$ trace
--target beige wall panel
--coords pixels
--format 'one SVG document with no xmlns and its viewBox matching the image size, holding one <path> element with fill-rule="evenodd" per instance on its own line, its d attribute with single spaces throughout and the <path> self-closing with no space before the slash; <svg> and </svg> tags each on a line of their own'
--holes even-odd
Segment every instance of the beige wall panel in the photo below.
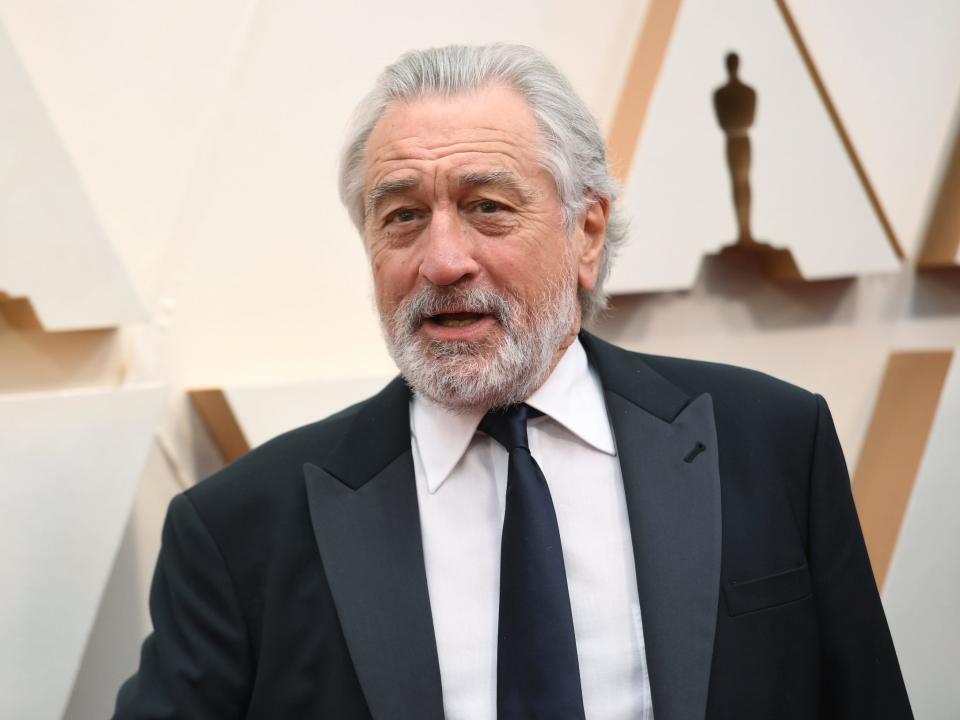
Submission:
<svg viewBox="0 0 960 720">
<path fill-rule="evenodd" d="M 163 388 L 148 387 L 119 390 L 97 390 L 0 396 L 0 465 L 3 469 L 0 502 L 4 515 L 0 528 L 0 565 L 13 581 L 6 582 L 0 598 L 0 634 L 4 639 L 0 655 L 0 677 L 5 685 L 0 697 L 0 717 L 45 720 L 62 716 L 123 534 L 163 404 Z"/>
<path fill-rule="evenodd" d="M 390 381 L 390 376 L 374 376 L 318 381 L 293 385 L 280 385 L 260 387 L 240 386 L 225 389 L 225 393 L 231 408 L 251 446 L 255 447 L 285 431 L 326 417 L 368 397 L 382 389 Z"/>
<path fill-rule="evenodd" d="M 960 364 L 955 353 L 945 384 L 886 582 L 883 599 L 916 717 L 926 720 L 955 720 L 960 710 L 960 687 L 957 683 L 957 671 L 960 666 L 960 614 L 957 607 L 960 594 L 960 531 L 957 517 L 960 501 L 957 442 L 960 437 Z"/>
<path fill-rule="evenodd" d="M 818 68 L 822 79 L 853 142 L 897 236 L 909 255 L 916 256 L 922 252 L 926 229 L 939 192 L 957 134 L 960 109 L 960 3 L 940 0 L 924 0 L 908 3 L 897 0 L 856 0 L 845 2 L 811 2 L 807 0 L 786 1 Z M 960 205 L 960 187 L 954 187 L 952 202 Z M 960 242 L 960 227 L 954 240 Z"/>
<path fill-rule="evenodd" d="M 0 6 L 0 15 L 15 47 L 107 235 L 111 238 L 143 295 L 152 306 L 165 286 L 168 244 L 194 189 L 191 179 L 218 112 L 249 31 L 256 0 L 167 0 L 163 2 L 130 2 L 126 0 L 86 0 L 76 3 L 53 0 L 5 0 Z"/>
<path fill-rule="evenodd" d="M 139 661 L 140 641 L 151 629 L 148 607 L 149 590 L 159 549 L 165 511 L 174 494 L 184 489 L 156 441 L 150 448 L 134 504 L 107 581 L 65 712 L 62 717 L 66 720 L 90 720 L 111 717 L 118 688 L 135 670 Z"/>
<path fill-rule="evenodd" d="M 209 434 L 226 462 L 232 461 L 247 451 L 288 430 L 322 419 L 370 396 L 382 389 L 390 381 L 390 376 L 374 376 L 298 383 L 285 385 L 237 386 L 221 389 L 191 391 L 191 398 Z"/>
<path fill-rule="evenodd" d="M 635 292 L 687 288 L 694 282 L 702 256 L 734 241 L 738 236 L 723 134 L 714 113 L 713 92 L 728 81 L 723 59 L 730 50 L 740 53 L 740 78 L 757 92 L 756 118 L 749 132 L 751 142 L 752 236 L 757 240 L 790 250 L 802 276 L 811 280 L 896 270 L 898 259 L 878 215 L 782 16 L 776 5 L 745 0 L 685 0 L 680 8 L 626 183 L 623 202 L 633 219 L 631 237 L 609 283 L 614 292 Z"/>
<path fill-rule="evenodd" d="M 122 262 L 105 231 L 59 135 L 0 22 L 0 156 L 0 292 L 11 298 L 27 298 L 31 307 L 17 306 L 7 318 L 16 324 L 33 324 L 31 316 L 47 330 L 72 330 L 113 326 L 145 319 L 146 311 Z"/>
</svg>

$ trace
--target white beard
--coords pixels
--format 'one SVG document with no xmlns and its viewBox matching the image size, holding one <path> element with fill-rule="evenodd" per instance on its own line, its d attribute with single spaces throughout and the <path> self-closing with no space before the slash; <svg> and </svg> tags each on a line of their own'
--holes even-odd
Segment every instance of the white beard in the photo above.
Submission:
<svg viewBox="0 0 960 720">
<path fill-rule="evenodd" d="M 525 401 L 545 380 L 551 370 L 554 357 L 575 326 L 578 306 L 574 278 L 569 276 L 549 285 L 535 303 L 525 305 L 513 295 L 475 287 L 470 289 L 426 287 L 415 296 L 403 302 L 386 318 L 381 311 L 381 323 L 390 352 L 405 379 L 414 391 L 442 406 L 458 412 L 479 408 L 501 407 Z M 502 331 L 496 341 L 442 341 L 425 339 L 416 333 L 422 323 L 452 305 L 463 311 L 489 314 L 498 322 Z"/>
</svg>

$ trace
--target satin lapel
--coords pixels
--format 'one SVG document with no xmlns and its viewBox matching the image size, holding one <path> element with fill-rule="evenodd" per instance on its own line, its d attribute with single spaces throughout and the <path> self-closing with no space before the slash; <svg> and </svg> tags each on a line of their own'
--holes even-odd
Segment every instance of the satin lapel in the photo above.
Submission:
<svg viewBox="0 0 960 720">
<path fill-rule="evenodd" d="M 374 720 L 443 720 L 441 681 L 425 572 L 409 430 L 406 389 L 389 386 L 384 392 L 367 403 L 355 418 L 339 448 L 323 468 L 308 463 L 304 468 L 309 508 L 317 544 L 351 656 Z"/>
<path fill-rule="evenodd" d="M 642 621 L 655 718 L 659 720 L 678 720 L 705 716 L 719 600 L 721 545 L 721 497 L 716 432 L 712 400 L 707 393 L 691 400 L 681 391 L 635 356 L 586 336 L 583 342 L 595 363 L 604 386 L 608 412 L 615 435 L 624 483 L 635 558 Z"/>
</svg>

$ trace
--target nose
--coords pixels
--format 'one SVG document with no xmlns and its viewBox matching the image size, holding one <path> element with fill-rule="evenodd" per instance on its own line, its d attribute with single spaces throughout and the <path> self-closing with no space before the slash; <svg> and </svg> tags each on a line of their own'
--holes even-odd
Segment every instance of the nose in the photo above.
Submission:
<svg viewBox="0 0 960 720">
<path fill-rule="evenodd" d="M 420 275 L 435 286 L 448 286 L 470 278 L 478 274 L 480 267 L 474 256 L 472 241 L 456 210 L 449 212 L 434 212 L 426 232 L 424 252 L 419 269 Z"/>
</svg>

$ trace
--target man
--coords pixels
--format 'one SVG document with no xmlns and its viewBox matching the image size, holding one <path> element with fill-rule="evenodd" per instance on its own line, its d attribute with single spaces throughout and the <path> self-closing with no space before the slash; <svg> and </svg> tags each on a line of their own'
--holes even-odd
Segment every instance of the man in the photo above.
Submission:
<svg viewBox="0 0 960 720">
<path fill-rule="evenodd" d="M 844 461 L 823 399 L 758 373 L 723 366 L 627 353 L 580 331 L 581 319 L 604 306 L 602 283 L 623 232 L 598 128 L 565 80 L 539 53 L 514 45 L 412 52 L 387 69 L 360 109 L 341 169 L 342 196 L 367 245 L 386 340 L 403 375 L 370 400 L 268 443 L 172 501 L 150 601 L 155 630 L 144 646 L 140 670 L 119 692 L 117 718 L 555 719 L 908 718 L 911 713 L 854 511 Z"/>
</svg>

